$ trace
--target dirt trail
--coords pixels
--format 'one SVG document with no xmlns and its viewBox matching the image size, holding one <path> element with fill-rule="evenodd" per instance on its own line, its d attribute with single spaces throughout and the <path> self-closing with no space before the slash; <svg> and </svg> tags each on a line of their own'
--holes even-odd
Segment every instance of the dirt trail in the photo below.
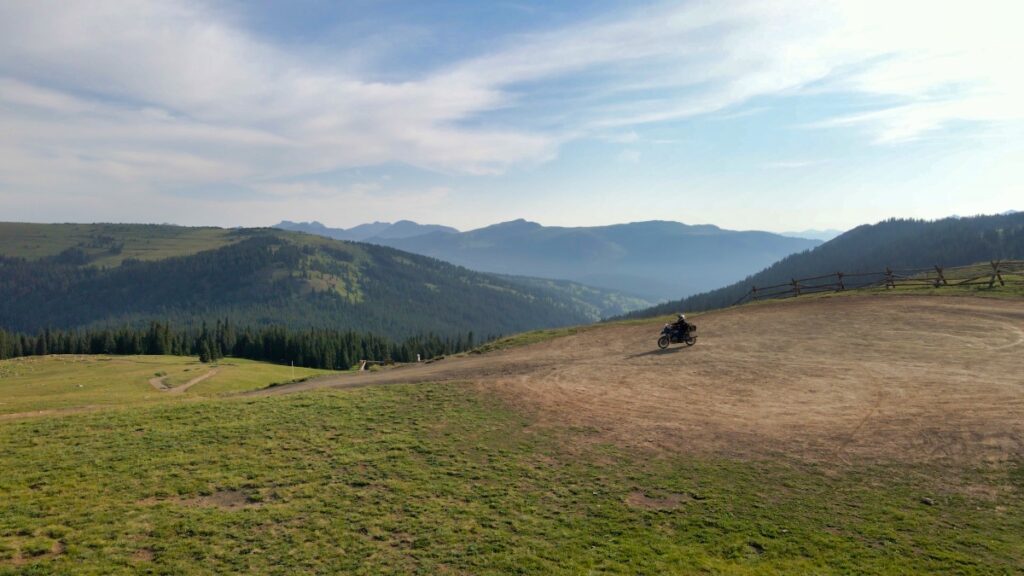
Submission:
<svg viewBox="0 0 1024 576">
<path fill-rule="evenodd" d="M 180 394 L 186 391 L 193 386 L 217 374 L 220 368 L 215 368 L 181 385 L 174 387 L 168 387 L 166 383 L 167 376 L 151 378 L 148 383 L 156 389 L 171 394 Z"/>
<path fill-rule="evenodd" d="M 550 422 L 583 426 L 597 430 L 598 439 L 642 448 L 765 457 L 780 453 L 843 462 L 866 459 L 982 461 L 1024 457 L 1024 301 L 961 297 L 861 296 L 772 303 L 705 314 L 697 318 L 699 341 L 693 348 L 674 346 L 662 352 L 655 347 L 659 324 L 613 325 L 532 346 L 484 355 L 471 355 L 377 372 L 334 376 L 258 391 L 254 395 L 276 395 L 323 387 L 346 388 L 380 384 L 449 381 L 472 381 Z"/>
<path fill-rule="evenodd" d="M 155 389 L 161 391 L 168 391 L 170 388 L 166 384 L 167 376 L 158 376 L 148 380 L 149 384 Z"/>
</svg>

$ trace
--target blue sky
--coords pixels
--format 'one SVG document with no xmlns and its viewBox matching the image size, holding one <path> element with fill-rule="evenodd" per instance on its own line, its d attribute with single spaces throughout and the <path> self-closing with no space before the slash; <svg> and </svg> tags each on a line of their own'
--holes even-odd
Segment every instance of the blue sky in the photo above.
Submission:
<svg viewBox="0 0 1024 576">
<path fill-rule="evenodd" d="M 1024 209 L 1024 80 L 1018 71 L 1024 43 L 1016 28 L 1024 13 L 1019 2 L 572 2 L 227 1 L 39 2 L 0 1 L 0 220 L 164 222 L 229 226 L 316 219 L 333 226 L 406 218 L 467 229 L 521 217 L 552 225 L 590 225 L 656 219 L 775 231 L 849 227 L 894 216 L 929 218 Z"/>
</svg>

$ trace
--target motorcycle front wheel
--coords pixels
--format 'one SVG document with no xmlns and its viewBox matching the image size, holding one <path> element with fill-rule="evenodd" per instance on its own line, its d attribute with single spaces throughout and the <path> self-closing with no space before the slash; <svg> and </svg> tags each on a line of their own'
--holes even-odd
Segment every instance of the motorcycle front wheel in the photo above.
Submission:
<svg viewBox="0 0 1024 576">
<path fill-rule="evenodd" d="M 696 337 L 688 337 L 685 342 L 688 347 L 693 346 L 696 342 Z"/>
<path fill-rule="evenodd" d="M 658 344 L 659 349 L 665 349 L 669 346 L 670 342 L 669 337 L 667 336 L 663 336 L 658 339 L 657 345 Z"/>
</svg>

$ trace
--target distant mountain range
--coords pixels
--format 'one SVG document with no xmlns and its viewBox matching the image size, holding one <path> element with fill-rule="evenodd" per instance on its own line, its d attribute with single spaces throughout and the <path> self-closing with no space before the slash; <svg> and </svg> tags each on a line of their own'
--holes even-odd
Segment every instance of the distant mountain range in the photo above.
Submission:
<svg viewBox="0 0 1024 576">
<path fill-rule="evenodd" d="M 304 232 L 341 240 L 369 242 L 376 240 L 392 240 L 409 238 L 435 232 L 450 233 L 459 233 L 457 229 L 440 225 L 424 225 L 408 220 L 402 220 L 394 223 L 376 222 L 359 225 L 349 229 L 328 227 L 317 221 L 309 222 L 301 222 L 281 221 L 275 228 L 292 231 Z"/>
<path fill-rule="evenodd" d="M 843 230 L 831 229 L 820 230 L 816 229 L 810 229 L 796 232 L 783 232 L 781 235 L 790 237 L 812 239 L 826 242 L 842 234 Z"/>
<path fill-rule="evenodd" d="M 872 225 L 859 226 L 810 251 L 789 256 L 739 282 L 714 290 L 628 314 L 627 317 L 646 317 L 681 311 L 705 310 L 729 306 L 747 292 L 752 285 L 765 286 L 787 283 L 794 278 L 805 278 L 837 272 L 876 272 L 889 267 L 899 269 L 965 265 L 997 259 L 1024 259 L 1024 212 L 1011 212 L 1002 215 L 967 217 L 952 217 L 934 221 L 891 219 Z"/>
<path fill-rule="evenodd" d="M 328 228 L 318 223 L 283 222 L 276 227 L 339 238 L 355 239 L 432 257 L 482 272 L 565 280 L 630 294 L 656 301 L 674 298 L 710 289 L 739 279 L 788 255 L 815 247 L 821 241 L 754 231 L 730 231 L 711 225 L 688 225 L 677 222 L 653 221 L 594 227 L 548 227 L 521 219 L 464 232 L 442 227 L 421 225 L 406 221 L 394 224 L 375 223 L 346 230 Z"/>
<path fill-rule="evenodd" d="M 284 325 L 296 328 L 328 328 L 371 333 L 398 339 L 428 333 L 452 336 L 473 331 L 479 337 L 543 328 L 587 323 L 652 304 L 641 299 L 573 283 L 479 273 L 441 261 L 381 246 L 353 243 L 274 229 L 246 229 L 194 228 L 164 225 L 0 223 L 0 328 L 33 333 L 48 328 L 140 325 L 154 319 L 187 326 L 229 317 L 234 325 Z"/>
</svg>

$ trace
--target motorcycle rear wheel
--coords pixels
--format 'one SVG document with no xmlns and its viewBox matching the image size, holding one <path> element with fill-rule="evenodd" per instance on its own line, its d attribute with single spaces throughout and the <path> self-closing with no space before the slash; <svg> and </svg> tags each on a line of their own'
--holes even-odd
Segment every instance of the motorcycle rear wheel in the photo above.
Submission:
<svg viewBox="0 0 1024 576">
<path fill-rule="evenodd" d="M 657 343 L 659 348 L 661 349 L 665 349 L 669 346 L 670 342 L 669 337 L 667 336 L 663 336 L 658 339 Z"/>
</svg>

